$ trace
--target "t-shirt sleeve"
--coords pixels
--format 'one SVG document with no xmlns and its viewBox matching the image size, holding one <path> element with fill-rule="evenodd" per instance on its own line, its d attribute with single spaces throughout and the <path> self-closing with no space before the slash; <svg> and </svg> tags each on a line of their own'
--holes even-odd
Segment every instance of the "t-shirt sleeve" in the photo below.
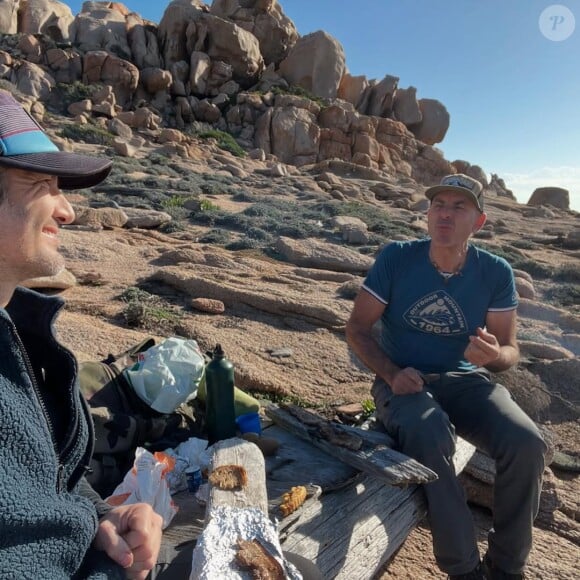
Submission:
<svg viewBox="0 0 580 580">
<path fill-rule="evenodd" d="M 495 267 L 497 271 L 497 280 L 494 293 L 490 302 L 489 311 L 507 311 L 515 309 L 518 304 L 518 297 L 515 286 L 515 281 L 513 271 L 510 265 L 504 259 L 499 259 L 498 263 Z"/>
<path fill-rule="evenodd" d="M 389 301 L 391 288 L 394 255 L 396 251 L 397 243 L 391 243 L 381 251 L 365 280 L 362 287 L 381 302 L 386 305 Z"/>
</svg>

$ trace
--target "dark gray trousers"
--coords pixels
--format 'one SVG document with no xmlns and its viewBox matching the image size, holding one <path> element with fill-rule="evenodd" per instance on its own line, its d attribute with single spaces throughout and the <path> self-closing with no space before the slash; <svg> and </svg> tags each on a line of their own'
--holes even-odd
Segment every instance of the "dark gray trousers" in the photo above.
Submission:
<svg viewBox="0 0 580 580">
<path fill-rule="evenodd" d="M 488 536 L 488 551 L 494 564 L 509 573 L 518 573 L 523 570 L 532 545 L 532 526 L 538 510 L 546 446 L 535 424 L 516 404 L 505 387 L 492 383 L 486 370 L 480 369 L 472 372 L 429 375 L 423 391 L 415 394 L 395 396 L 384 381 L 377 378 L 372 388 L 378 416 L 388 432 L 396 441 L 401 452 L 417 460 L 437 473 L 440 479 L 424 486 L 436 560 L 442 571 L 452 575 L 468 573 L 477 565 L 479 558 L 473 522 L 463 491 L 456 477 L 452 461 L 455 448 L 456 434 L 470 442 L 495 460 L 497 473 L 494 486 L 493 527 Z"/>
</svg>

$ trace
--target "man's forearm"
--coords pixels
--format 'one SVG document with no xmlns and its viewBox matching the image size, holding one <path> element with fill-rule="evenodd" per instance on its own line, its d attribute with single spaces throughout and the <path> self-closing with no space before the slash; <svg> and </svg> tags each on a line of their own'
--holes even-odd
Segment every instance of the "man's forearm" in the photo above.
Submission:
<svg viewBox="0 0 580 580">
<path fill-rule="evenodd" d="M 498 358 L 485 366 L 490 372 L 501 372 L 506 370 L 517 364 L 520 356 L 519 349 L 517 346 L 509 345 L 500 346 L 500 353 Z"/>
<path fill-rule="evenodd" d="M 370 333 L 359 329 L 354 326 L 349 324 L 346 329 L 347 342 L 358 357 L 366 366 L 389 384 L 391 384 L 395 376 L 401 369 L 390 360 Z"/>
</svg>

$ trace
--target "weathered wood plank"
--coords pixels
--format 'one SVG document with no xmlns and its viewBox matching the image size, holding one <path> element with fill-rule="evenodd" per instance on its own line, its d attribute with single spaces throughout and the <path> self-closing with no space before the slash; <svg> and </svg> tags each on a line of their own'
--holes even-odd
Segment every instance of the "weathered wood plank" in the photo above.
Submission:
<svg viewBox="0 0 580 580">
<path fill-rule="evenodd" d="M 385 444 L 377 444 L 376 433 L 369 437 L 369 431 L 356 430 L 356 434 L 361 440 L 361 447 L 357 449 L 348 448 L 332 443 L 321 437 L 301 421 L 289 412 L 274 405 L 268 405 L 265 409 L 266 414 L 279 425 L 327 453 L 364 472 L 379 478 L 384 482 L 396 486 L 407 485 L 415 483 L 425 483 L 436 479 L 436 474 L 416 461 L 390 448 Z M 353 435 L 352 429 L 346 429 L 333 422 L 332 429 Z M 310 413 L 315 421 L 321 421 L 320 417 Z M 301 415 L 308 412 L 301 409 Z"/>
<path fill-rule="evenodd" d="M 386 485 L 374 476 L 364 475 L 360 481 L 335 492 L 321 495 L 318 502 L 308 502 L 298 520 L 283 529 L 281 538 L 283 549 L 297 553 L 315 562 L 325 578 L 356 580 L 369 580 L 402 544 L 410 532 L 427 513 L 422 486 L 416 485 L 400 488 Z M 457 450 L 454 460 L 457 473 L 462 471 L 475 448 L 460 438 L 457 444 Z"/>
<path fill-rule="evenodd" d="M 266 488 L 265 468 L 264 457 L 256 445 L 238 438 L 232 438 L 217 443 L 214 447 L 214 452 L 210 465 L 210 472 L 218 466 L 234 464 L 242 466 L 246 470 L 248 477 L 248 485 L 239 490 L 223 490 L 210 484 L 209 498 L 206 509 L 206 519 L 214 506 L 227 506 L 239 508 L 256 507 L 260 509 L 266 514 L 268 513 L 268 502 Z"/>
<path fill-rule="evenodd" d="M 272 500 L 280 496 L 294 486 L 301 485 L 317 485 L 325 492 L 341 488 L 350 483 L 359 476 L 359 471 L 297 437 L 286 430 L 275 424 L 263 431 L 264 436 L 272 437 L 279 441 L 280 446 L 276 455 L 265 458 L 267 479 L 266 483 L 269 499 Z"/>
</svg>

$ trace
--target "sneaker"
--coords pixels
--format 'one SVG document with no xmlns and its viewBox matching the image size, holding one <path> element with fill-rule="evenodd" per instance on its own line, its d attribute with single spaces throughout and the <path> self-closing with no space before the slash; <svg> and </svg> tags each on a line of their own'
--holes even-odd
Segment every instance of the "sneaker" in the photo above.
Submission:
<svg viewBox="0 0 580 580">
<path fill-rule="evenodd" d="M 463 574 L 455 575 L 449 575 L 447 580 L 487 580 L 481 563 L 478 564 L 471 572 Z"/>
<path fill-rule="evenodd" d="M 483 560 L 483 569 L 485 574 L 485 578 L 489 580 L 525 580 L 526 576 L 523 572 L 514 574 L 506 572 L 495 566 L 492 561 L 488 554 L 486 554 Z"/>
</svg>

